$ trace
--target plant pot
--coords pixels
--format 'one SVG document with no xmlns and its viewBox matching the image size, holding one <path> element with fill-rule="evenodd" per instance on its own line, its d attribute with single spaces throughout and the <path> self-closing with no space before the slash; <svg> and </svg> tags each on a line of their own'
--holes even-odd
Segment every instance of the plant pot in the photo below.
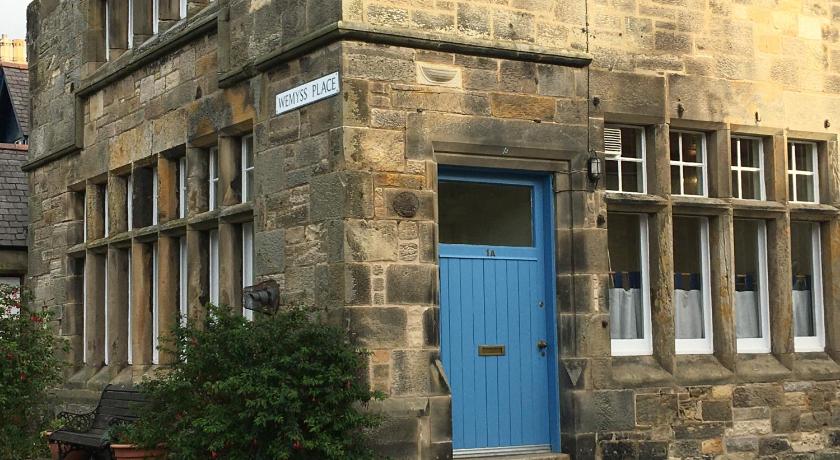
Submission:
<svg viewBox="0 0 840 460">
<path fill-rule="evenodd" d="M 159 448 L 155 449 L 144 449 L 132 444 L 111 444 L 111 449 L 115 460 L 125 459 L 140 460 L 162 460 L 166 458 L 166 454 L 165 450 Z"/>
<path fill-rule="evenodd" d="M 48 443 L 48 446 L 50 450 L 52 460 L 59 460 L 59 444 L 49 441 L 49 437 L 53 432 L 46 432 L 44 436 Z M 78 451 L 74 451 L 65 456 L 65 460 L 89 460 L 90 456 L 86 452 Z"/>
</svg>

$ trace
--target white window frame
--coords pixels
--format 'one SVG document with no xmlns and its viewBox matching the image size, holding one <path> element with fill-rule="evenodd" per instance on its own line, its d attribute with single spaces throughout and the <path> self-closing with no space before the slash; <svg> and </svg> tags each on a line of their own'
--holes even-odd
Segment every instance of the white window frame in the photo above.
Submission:
<svg viewBox="0 0 840 460">
<path fill-rule="evenodd" d="M 217 187 L 219 182 L 218 159 L 218 147 L 214 146 L 209 149 L 208 160 L 208 184 L 209 188 L 208 201 L 208 210 L 211 211 L 219 207 L 219 197 L 216 196 Z"/>
<path fill-rule="evenodd" d="M 679 160 L 674 160 L 670 159 L 670 143 L 669 146 L 669 166 L 678 166 L 680 174 L 679 182 L 680 186 L 679 193 L 671 189 L 671 195 L 688 196 L 697 196 L 708 197 L 708 163 L 707 136 L 705 132 L 677 130 L 669 132 L 671 136 L 678 135 Z M 697 135 L 701 136 L 701 152 L 698 153 L 702 158 L 702 162 L 691 162 L 683 161 L 683 135 Z M 700 195 L 689 194 L 685 194 L 684 171 L 685 167 L 701 167 L 702 189 Z"/>
<path fill-rule="evenodd" d="M 824 302 L 822 281 L 822 270 L 821 229 L 819 223 L 811 222 L 812 230 L 811 234 L 812 244 L 812 271 L 813 275 L 812 300 L 815 326 L 814 330 L 816 335 L 811 337 L 799 337 L 794 335 L 794 352 L 821 352 L 825 351 L 825 335 Z"/>
<path fill-rule="evenodd" d="M 159 32 L 159 0 L 152 0 L 152 29 L 153 35 L 157 35 Z"/>
<path fill-rule="evenodd" d="M 179 198 L 178 207 L 179 205 L 178 214 L 178 218 L 185 218 L 186 216 L 187 191 L 186 170 L 186 156 L 178 158 L 178 182 Z"/>
<path fill-rule="evenodd" d="M 82 192 L 83 210 L 83 242 L 88 242 L 88 231 L 87 227 L 88 219 L 87 212 L 88 208 L 87 201 L 87 195 L 86 191 Z"/>
<path fill-rule="evenodd" d="M 110 61 L 110 41 L 109 37 L 110 33 L 110 0 L 105 0 L 104 7 L 105 5 L 104 29 L 105 27 L 105 58 L 106 62 Z"/>
<path fill-rule="evenodd" d="M 183 19 L 187 17 L 188 11 L 188 0 L 180 0 L 179 9 L 179 15 L 180 19 Z"/>
<path fill-rule="evenodd" d="M 245 165 L 248 154 L 248 141 L 250 140 L 252 159 L 253 160 L 253 134 L 249 134 L 241 138 L 241 160 L 242 194 L 241 199 L 243 203 L 248 202 L 248 194 L 253 185 L 248 180 L 248 173 L 253 172 L 254 168 L 253 162 L 250 166 Z"/>
<path fill-rule="evenodd" d="M 613 356 L 628 356 L 649 355 L 653 355 L 652 336 L 652 327 L 650 295 L 649 266 L 649 233 L 648 216 L 645 214 L 635 214 L 639 217 L 640 229 L 640 237 L 641 287 L 641 291 L 643 314 L 643 337 L 639 339 L 611 339 L 611 352 Z"/>
<path fill-rule="evenodd" d="M 160 325 L 159 296 L 159 270 L 158 266 L 159 258 L 157 241 L 152 244 L 152 283 L 151 287 L 152 293 L 152 318 L 152 364 L 159 364 L 159 345 Z"/>
<path fill-rule="evenodd" d="M 254 282 L 254 246 L 253 242 L 254 236 L 254 224 L 250 222 L 242 224 L 242 278 L 243 288 L 252 286 Z M 244 301 L 242 311 L 244 317 L 248 320 L 253 320 L 253 311 L 244 308 Z"/>
<path fill-rule="evenodd" d="M 87 347 L 88 329 L 87 325 L 88 299 L 88 287 L 87 264 L 91 262 L 89 258 L 85 258 L 83 266 L 82 280 L 83 290 L 82 296 L 83 324 L 83 348 L 82 353 L 83 363 L 88 363 L 87 354 Z"/>
<path fill-rule="evenodd" d="M 701 219 L 700 237 L 701 239 L 701 263 L 702 277 L 704 333 L 705 337 L 697 339 L 681 339 L 675 338 L 675 354 L 712 354 L 714 350 L 713 342 L 712 300 L 711 298 L 709 232 L 709 218 L 704 216 L 676 216 L 679 217 L 689 217 Z"/>
<path fill-rule="evenodd" d="M 758 224 L 758 235 L 756 235 L 758 248 L 759 304 L 761 327 L 761 337 L 755 338 L 737 338 L 737 353 L 769 353 L 771 349 L 770 318 L 769 313 L 769 301 L 767 255 L 767 237 L 766 222 L 763 220 L 752 220 Z M 736 219 L 748 221 L 750 219 Z M 733 267 L 735 262 L 733 256 Z M 733 276 L 735 272 L 733 268 Z"/>
<path fill-rule="evenodd" d="M 158 203 L 159 199 L 158 176 L 158 171 L 156 167 L 152 169 L 152 185 L 153 189 L 152 214 L 152 225 L 158 225 Z"/>
<path fill-rule="evenodd" d="M 744 172 L 758 172 L 759 180 L 759 200 L 766 200 L 765 174 L 763 142 L 761 138 L 736 135 L 738 136 L 732 136 L 732 140 L 736 140 L 736 156 L 737 164 L 731 165 L 731 170 L 737 174 L 738 178 L 738 182 L 737 195 L 733 187 L 733 198 L 743 199 L 743 181 L 742 177 Z M 758 148 L 759 167 L 742 166 L 741 161 L 741 141 L 752 142 L 756 142 Z"/>
<path fill-rule="evenodd" d="M 127 180 L 127 188 L 126 192 L 127 199 L 126 203 L 127 213 L 127 226 L 128 230 L 133 230 L 133 174 L 129 174 Z"/>
<path fill-rule="evenodd" d="M 103 186 L 104 192 L 103 202 L 104 237 L 108 237 L 110 234 L 110 229 L 109 231 L 110 223 L 109 200 L 109 194 L 107 184 Z"/>
<path fill-rule="evenodd" d="M 133 297 L 132 276 L 133 270 L 131 249 L 129 248 L 127 253 L 128 273 L 128 279 L 127 283 L 128 295 L 127 309 L 128 313 L 127 318 L 128 337 L 127 350 L 127 364 L 132 364 L 133 360 L 133 336 L 132 321 Z"/>
<path fill-rule="evenodd" d="M 209 231 L 208 239 L 209 241 L 209 260 L 210 266 L 208 271 L 209 277 L 209 281 L 208 285 L 209 289 L 209 302 L 216 306 L 219 306 L 220 295 L 219 282 L 219 233 L 217 228 Z"/>
<path fill-rule="evenodd" d="M 790 156 L 793 163 L 788 165 L 787 176 L 792 177 L 793 181 L 793 186 L 788 195 L 790 202 L 797 203 L 820 203 L 819 184 L 819 167 L 817 149 L 816 143 L 804 141 L 789 141 L 788 145 Z M 813 177 L 814 201 L 807 201 L 799 200 L 797 196 L 797 184 L 798 176 Z M 801 170 L 797 169 L 795 150 L 795 146 L 804 146 L 809 148 L 814 171 Z"/>
<path fill-rule="evenodd" d="M 186 326 L 188 314 L 188 300 L 187 291 L 188 287 L 187 256 L 187 241 L 186 236 L 181 236 L 179 239 L 179 312 L 181 324 L 182 326 Z"/>
<path fill-rule="evenodd" d="M 128 9 L 127 42 L 127 49 L 133 49 L 134 45 L 134 19 L 133 4 L 134 0 L 127 0 L 128 4 Z M 157 3 L 154 0 L 153 3 Z"/>
<path fill-rule="evenodd" d="M 109 281 L 108 258 L 107 252 L 104 258 L 104 338 L 105 345 L 104 350 L 104 363 L 106 366 L 110 364 L 110 341 L 109 324 L 110 320 L 109 316 Z"/>
<path fill-rule="evenodd" d="M 647 194 L 646 159 L 645 127 L 630 125 L 606 125 L 605 128 L 622 129 L 630 129 L 636 131 L 637 139 L 636 137 L 638 151 L 640 152 L 640 158 L 636 158 L 624 157 L 620 154 L 616 156 L 605 156 L 605 161 L 617 162 L 618 178 L 618 190 L 607 189 L 608 192 L 624 193 L 629 194 Z M 641 191 L 636 192 L 623 190 L 623 184 L 622 169 L 624 163 L 628 163 L 641 164 L 641 174 L 642 184 Z"/>
</svg>

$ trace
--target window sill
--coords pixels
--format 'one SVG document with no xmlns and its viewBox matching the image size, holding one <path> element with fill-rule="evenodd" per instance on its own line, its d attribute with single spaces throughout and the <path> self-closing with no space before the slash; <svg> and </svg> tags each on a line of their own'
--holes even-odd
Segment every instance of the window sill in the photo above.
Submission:
<svg viewBox="0 0 840 460">
<path fill-rule="evenodd" d="M 678 355 L 675 357 L 676 363 L 674 376 L 677 383 L 684 386 L 691 385 L 708 384 L 727 383 L 732 381 L 734 374 L 720 363 L 714 355 Z"/>
<path fill-rule="evenodd" d="M 836 207 L 829 205 L 813 203 L 795 203 L 791 202 L 789 205 L 792 219 L 803 220 L 820 221 L 828 218 L 837 216 L 840 212 Z"/>
<path fill-rule="evenodd" d="M 729 209 L 731 205 L 727 200 L 717 198 L 685 196 L 681 195 L 672 195 L 672 200 L 675 213 L 685 213 L 705 215 L 718 215 Z"/>
<path fill-rule="evenodd" d="M 605 191 L 605 199 L 609 209 L 619 211 L 626 210 L 636 212 L 657 212 L 667 206 L 667 200 L 659 196 L 644 194 L 634 194 L 611 191 Z"/>
<path fill-rule="evenodd" d="M 653 356 L 623 356 L 621 357 L 613 357 L 611 363 L 611 375 L 612 385 L 617 388 L 635 388 L 665 386 L 669 386 L 674 384 L 674 380 L 673 376 L 660 366 L 660 365 Z"/>
<path fill-rule="evenodd" d="M 780 362 L 771 354 L 738 354 L 736 364 L 736 375 L 739 382 L 752 383 L 781 381 L 790 377 L 793 373 Z"/>
<path fill-rule="evenodd" d="M 772 218 L 784 212 L 786 208 L 784 204 L 774 201 L 731 198 L 730 201 L 733 207 L 733 212 L 736 217 L 745 217 Z"/>
<path fill-rule="evenodd" d="M 794 375 L 797 379 L 810 380 L 831 380 L 840 379 L 840 366 L 827 354 L 822 351 L 817 353 L 796 353 L 793 368 Z"/>
<path fill-rule="evenodd" d="M 169 235 L 179 235 L 184 233 L 186 229 L 187 223 L 187 218 L 180 218 L 178 219 L 174 219 L 160 225 L 160 232 Z"/>
<path fill-rule="evenodd" d="M 214 228 L 218 226 L 217 222 L 222 211 L 218 208 L 216 209 L 197 214 L 188 218 L 188 224 L 192 227 L 202 230 L 207 229 Z"/>
<path fill-rule="evenodd" d="M 220 218 L 227 222 L 243 222 L 253 220 L 253 202 L 245 202 L 223 208 L 220 213 Z"/>
</svg>

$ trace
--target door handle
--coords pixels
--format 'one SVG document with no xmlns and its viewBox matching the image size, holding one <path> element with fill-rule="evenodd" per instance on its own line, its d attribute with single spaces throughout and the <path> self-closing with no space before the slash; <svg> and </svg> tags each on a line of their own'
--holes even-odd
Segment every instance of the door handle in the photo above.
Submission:
<svg viewBox="0 0 840 460">
<path fill-rule="evenodd" d="M 542 340 L 538 340 L 537 345 L 538 349 L 541 351 L 545 350 L 548 346 L 546 340 L 540 339 Z"/>
</svg>

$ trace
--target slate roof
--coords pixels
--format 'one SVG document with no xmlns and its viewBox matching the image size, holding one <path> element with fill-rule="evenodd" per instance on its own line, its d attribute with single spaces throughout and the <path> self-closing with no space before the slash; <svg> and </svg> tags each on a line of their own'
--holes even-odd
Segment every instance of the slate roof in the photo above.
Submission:
<svg viewBox="0 0 840 460">
<path fill-rule="evenodd" d="M 0 246 L 26 247 L 28 220 L 28 185 L 26 175 L 21 168 L 27 157 L 27 146 L 19 145 L 0 144 Z"/>
<path fill-rule="evenodd" d="M 23 134 L 28 137 L 30 133 L 29 98 L 29 89 L 28 66 L 21 64 L 16 64 L 5 62 L 0 63 L 0 72 L 6 83 L 7 88 L 11 97 L 16 117 Z"/>
</svg>

